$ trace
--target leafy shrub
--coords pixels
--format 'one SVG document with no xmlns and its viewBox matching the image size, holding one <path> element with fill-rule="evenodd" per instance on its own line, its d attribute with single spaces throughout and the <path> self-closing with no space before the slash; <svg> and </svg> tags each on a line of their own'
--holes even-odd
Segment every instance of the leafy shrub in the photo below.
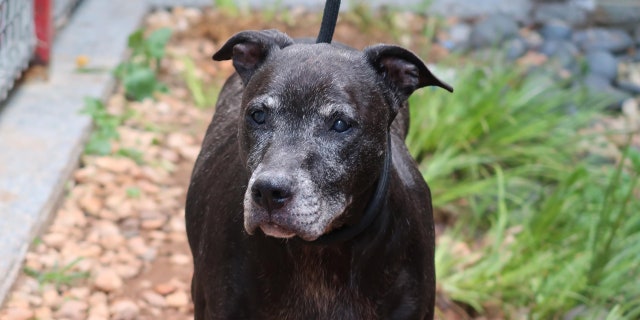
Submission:
<svg viewBox="0 0 640 320">
<path fill-rule="evenodd" d="M 160 62 L 165 55 L 165 48 L 171 36 L 172 32 L 169 28 L 163 28 L 155 31 L 145 38 L 143 30 L 139 30 L 130 35 L 128 39 L 128 46 L 131 51 L 131 55 L 129 59 L 119 64 L 115 71 L 115 75 L 123 84 L 127 98 L 139 101 L 152 96 L 155 91 L 167 91 L 167 87 L 157 79 L 157 73 L 159 69 Z"/>
<path fill-rule="evenodd" d="M 640 315 L 640 215 L 639 189 L 640 155 L 628 147 L 624 152 L 625 157 L 615 166 L 603 166 L 590 160 L 579 146 L 591 143 L 590 137 L 578 134 L 608 102 L 578 88 L 566 88 L 537 76 L 528 76 L 517 69 L 498 64 L 481 67 L 472 66 L 457 70 L 454 95 L 437 91 L 418 93 L 411 100 L 412 124 L 407 142 L 433 192 L 433 201 L 437 212 L 453 215 L 456 223 L 439 240 L 436 253 L 437 279 L 440 288 L 453 299 L 480 311 L 487 305 L 498 305 L 513 318 L 525 315 L 542 319 L 562 317 L 571 311 L 585 317 L 599 314 L 634 319 Z M 565 106 L 579 106 L 576 113 Z"/>
</svg>

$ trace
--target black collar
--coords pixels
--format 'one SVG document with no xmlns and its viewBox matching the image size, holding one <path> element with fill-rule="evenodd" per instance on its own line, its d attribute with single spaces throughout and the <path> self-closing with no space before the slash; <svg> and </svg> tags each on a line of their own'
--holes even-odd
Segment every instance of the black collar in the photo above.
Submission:
<svg viewBox="0 0 640 320">
<path fill-rule="evenodd" d="M 387 133 L 387 148 L 382 170 L 379 179 L 378 178 L 376 189 L 369 203 L 368 203 L 364 214 L 360 220 L 356 225 L 340 228 L 323 235 L 313 241 L 309 241 L 305 243 L 320 245 L 328 245 L 336 243 L 340 243 L 351 239 L 363 232 L 368 227 L 369 227 L 382 210 L 389 186 L 390 167 L 392 160 L 390 130 Z"/>
</svg>

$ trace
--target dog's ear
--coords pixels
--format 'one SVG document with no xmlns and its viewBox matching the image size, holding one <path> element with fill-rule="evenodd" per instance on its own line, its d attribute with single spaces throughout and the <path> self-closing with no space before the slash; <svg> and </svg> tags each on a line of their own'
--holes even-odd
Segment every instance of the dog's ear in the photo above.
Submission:
<svg viewBox="0 0 640 320">
<path fill-rule="evenodd" d="M 245 85 L 253 75 L 256 70 L 261 66 L 264 61 L 273 50 L 280 49 L 290 45 L 294 43 L 290 37 L 283 33 L 276 30 L 264 30 L 262 31 L 245 31 L 238 33 L 233 36 L 213 55 L 213 59 L 217 61 L 232 59 L 234 67 L 241 78 Z"/>
<path fill-rule="evenodd" d="M 377 72 L 398 96 L 403 101 L 407 99 L 415 90 L 427 86 L 437 86 L 453 92 L 453 88 L 433 75 L 421 59 L 411 52 L 401 47 L 381 44 L 365 48 L 363 52 L 370 63 Z"/>
</svg>

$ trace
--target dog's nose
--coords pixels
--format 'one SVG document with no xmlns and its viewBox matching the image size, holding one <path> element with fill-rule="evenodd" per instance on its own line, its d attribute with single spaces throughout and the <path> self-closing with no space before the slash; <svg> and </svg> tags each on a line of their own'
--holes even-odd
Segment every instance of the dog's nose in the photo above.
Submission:
<svg viewBox="0 0 640 320">
<path fill-rule="evenodd" d="M 276 178 L 258 178 L 253 184 L 251 188 L 251 194 L 254 202 L 264 208 L 270 211 L 282 208 L 292 196 L 291 185 L 287 180 L 280 177 Z"/>
</svg>

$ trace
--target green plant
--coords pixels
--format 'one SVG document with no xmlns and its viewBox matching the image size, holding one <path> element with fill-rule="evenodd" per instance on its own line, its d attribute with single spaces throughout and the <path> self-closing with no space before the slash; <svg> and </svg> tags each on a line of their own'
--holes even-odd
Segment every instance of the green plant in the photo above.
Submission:
<svg viewBox="0 0 640 320">
<path fill-rule="evenodd" d="M 130 187 L 126 189 L 126 193 L 129 198 L 139 198 L 141 195 L 141 190 L 137 187 Z"/>
<path fill-rule="evenodd" d="M 116 155 L 129 158 L 133 160 L 138 164 L 140 165 L 144 163 L 143 155 L 142 151 L 136 149 L 130 148 L 120 148 L 116 153 Z"/>
<path fill-rule="evenodd" d="M 116 77 L 121 80 L 128 98 L 139 101 L 152 96 L 155 91 L 166 91 L 167 87 L 158 80 L 156 75 L 160 67 L 160 62 L 165 55 L 165 48 L 171 36 L 172 32 L 169 28 L 162 28 L 153 32 L 147 37 L 144 36 L 143 30 L 138 30 L 129 36 L 128 41 L 128 46 L 131 51 L 129 59 L 119 64 L 115 71 Z"/>
<path fill-rule="evenodd" d="M 120 138 L 116 128 L 122 123 L 123 119 L 122 117 L 111 114 L 107 111 L 102 101 L 94 98 L 85 98 L 85 105 L 81 112 L 81 113 L 89 115 L 93 119 L 94 125 L 94 129 L 90 136 L 85 148 L 85 153 L 89 154 L 102 155 L 110 154 L 112 149 L 111 145 L 111 141 Z"/>
<path fill-rule="evenodd" d="M 582 318 L 603 314 L 613 318 L 636 319 L 640 314 L 640 240 L 640 203 L 637 182 L 640 178 L 640 156 L 630 148 L 625 148 L 624 157 L 616 167 L 605 167 L 592 161 L 579 146 L 592 144 L 592 137 L 576 134 L 609 102 L 578 89 L 565 88 L 500 64 L 482 67 L 458 68 L 454 95 L 435 91 L 418 94 L 411 100 L 412 125 L 407 142 L 433 192 L 434 207 L 440 212 L 455 212 L 456 224 L 439 239 L 436 252 L 437 281 L 444 292 L 454 299 L 480 311 L 487 305 L 498 305 L 510 318 L 525 316 L 536 319 L 561 318 L 571 311 L 583 310 Z M 570 114 L 564 109 L 568 105 L 581 106 L 576 114 Z M 454 247 L 468 248 L 462 252 L 452 251 Z"/>
<path fill-rule="evenodd" d="M 193 60 L 186 56 L 181 58 L 185 68 L 183 75 L 187 86 L 195 103 L 199 108 L 203 108 L 212 106 L 216 103 L 218 96 L 218 88 L 212 87 L 211 90 L 205 91 L 203 81 L 197 76 L 195 64 L 194 64 Z"/>
<path fill-rule="evenodd" d="M 236 1 L 232 0 L 214 0 L 214 5 L 216 9 L 221 11 L 225 14 L 230 16 L 235 17 L 239 16 L 241 11 L 236 3 Z"/>
<path fill-rule="evenodd" d="M 89 272 L 80 272 L 70 270 L 83 258 L 78 258 L 64 266 L 60 267 L 57 263 L 48 271 L 40 271 L 27 267 L 23 267 L 23 272 L 27 275 L 36 279 L 41 286 L 50 283 L 54 285 L 59 291 L 61 286 L 70 284 L 79 279 L 85 279 L 89 277 Z"/>
</svg>

